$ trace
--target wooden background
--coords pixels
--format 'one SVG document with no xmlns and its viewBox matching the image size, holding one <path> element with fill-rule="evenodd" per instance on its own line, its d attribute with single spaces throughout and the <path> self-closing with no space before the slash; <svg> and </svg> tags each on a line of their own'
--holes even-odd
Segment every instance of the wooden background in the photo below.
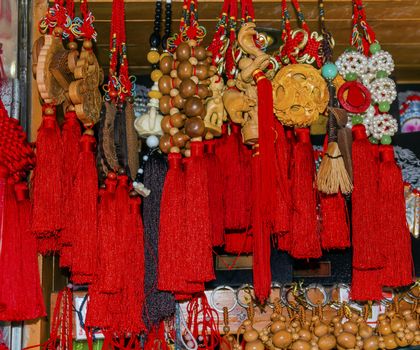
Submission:
<svg viewBox="0 0 420 350">
<path fill-rule="evenodd" d="M 375 31 L 380 44 L 393 55 L 396 65 L 395 77 L 399 83 L 411 83 L 420 82 L 420 0 L 364 0 L 368 21 Z M 143 74 L 149 72 L 150 68 L 145 57 L 149 49 L 149 36 L 153 27 L 155 2 L 150 0 L 126 0 L 126 24 L 129 62 L 132 74 Z M 339 55 L 348 46 L 351 29 L 351 22 L 352 8 L 350 0 L 325 0 L 325 15 L 328 27 L 336 40 L 335 56 Z M 108 64 L 108 58 L 109 36 L 112 0 L 89 0 L 90 6 L 96 19 L 96 28 L 98 32 L 98 43 L 97 47 L 100 61 L 106 72 Z M 281 0 L 254 0 L 257 26 L 261 27 L 278 29 L 280 25 L 281 11 Z M 199 9 L 200 23 L 206 27 L 208 33 L 205 43 L 209 42 L 214 32 L 217 19 L 222 4 L 221 0 L 199 1 Z M 301 7 L 309 25 L 312 30 L 318 30 L 318 0 L 300 0 Z M 177 31 L 179 24 L 182 4 L 181 0 L 173 0 L 173 19 L 172 30 Z M 290 5 L 288 6 L 293 18 L 296 18 Z M 296 21 L 292 26 L 296 29 Z"/>
</svg>

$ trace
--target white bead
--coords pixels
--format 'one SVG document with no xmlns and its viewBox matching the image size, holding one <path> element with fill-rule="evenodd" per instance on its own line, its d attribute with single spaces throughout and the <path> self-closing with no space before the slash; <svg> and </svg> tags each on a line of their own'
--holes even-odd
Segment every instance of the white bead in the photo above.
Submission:
<svg viewBox="0 0 420 350">
<path fill-rule="evenodd" d="M 159 145 L 159 141 L 158 137 L 154 135 L 147 136 L 146 143 L 149 148 L 154 148 L 158 146 Z"/>
<path fill-rule="evenodd" d="M 148 159 L 148 156 L 146 155 L 144 155 L 142 159 L 145 161 L 149 160 Z"/>
<path fill-rule="evenodd" d="M 139 174 L 143 174 L 144 170 L 141 168 L 139 168 L 137 172 Z"/>
<path fill-rule="evenodd" d="M 138 182 L 134 181 L 133 183 L 133 187 L 137 187 L 138 186 Z"/>
</svg>

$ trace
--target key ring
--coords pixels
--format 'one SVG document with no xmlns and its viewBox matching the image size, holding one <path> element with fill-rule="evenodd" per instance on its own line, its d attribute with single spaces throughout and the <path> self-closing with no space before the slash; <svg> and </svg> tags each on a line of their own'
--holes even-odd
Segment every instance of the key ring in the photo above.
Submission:
<svg viewBox="0 0 420 350">
<path fill-rule="evenodd" d="M 282 303 L 283 305 L 282 298 L 282 291 L 283 289 L 282 284 L 281 284 L 277 282 L 272 282 L 271 285 L 271 289 L 276 289 L 274 288 L 280 289 L 280 303 Z M 266 302 L 271 309 L 274 309 L 275 305 L 275 304 L 274 300 L 272 303 L 268 298 Z"/>
<path fill-rule="evenodd" d="M 285 285 L 282 290 L 282 295 L 281 299 L 284 305 L 295 311 L 297 311 L 300 309 L 296 306 L 294 306 L 289 302 L 288 297 L 291 292 L 293 293 L 294 287 L 294 285 L 292 285 L 288 284 L 290 285 Z M 296 304 L 298 303 L 296 300 Z M 288 286 L 287 288 L 285 287 Z"/>
<path fill-rule="evenodd" d="M 247 289 L 250 290 L 254 290 L 254 288 L 252 285 L 248 284 L 242 284 L 236 291 L 236 299 L 238 304 L 244 308 L 249 308 L 249 305 L 246 303 L 242 303 L 244 302 L 240 301 L 239 294 L 241 290 L 245 290 L 244 291 Z M 253 301 L 253 306 L 255 307 L 258 305 L 254 302 Z M 251 298 L 252 301 L 253 299 L 251 293 L 249 293 Z"/>
<path fill-rule="evenodd" d="M 238 305 L 238 301 L 235 290 L 231 287 L 226 285 L 222 285 L 217 287 L 212 291 L 212 292 L 210 296 L 210 303 L 211 305 L 217 312 L 222 313 L 223 313 L 223 308 L 221 308 L 221 309 L 217 307 L 214 298 L 215 300 L 215 295 L 218 291 L 223 290 L 227 290 L 231 291 L 234 295 L 234 304 L 229 309 L 228 307 L 228 312 L 230 312 Z"/>
<path fill-rule="evenodd" d="M 326 291 L 324 287 L 318 284 L 314 283 L 309 285 L 305 288 L 304 293 L 305 300 L 308 305 L 308 309 L 312 310 L 314 308 L 322 307 L 326 305 L 327 304 L 329 300 L 329 296 Z M 316 304 L 311 301 L 308 296 L 308 294 L 311 289 L 315 289 L 319 290 L 322 294 L 324 299 L 323 300 L 320 304 Z"/>
<path fill-rule="evenodd" d="M 340 309 L 342 305 L 342 301 L 341 300 L 337 301 L 334 301 L 332 297 L 332 294 L 333 290 L 338 289 L 338 290 L 343 289 L 350 293 L 350 286 L 344 283 L 339 283 L 334 285 L 330 292 L 331 307 L 336 310 L 338 310 Z"/>
</svg>

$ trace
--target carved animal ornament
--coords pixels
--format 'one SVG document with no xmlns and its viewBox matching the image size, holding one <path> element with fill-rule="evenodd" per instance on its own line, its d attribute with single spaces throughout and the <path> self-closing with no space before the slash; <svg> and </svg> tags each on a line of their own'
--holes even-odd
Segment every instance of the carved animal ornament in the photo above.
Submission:
<svg viewBox="0 0 420 350">
<path fill-rule="evenodd" d="M 327 106 L 329 99 L 328 87 L 325 81 L 317 70 L 310 65 L 304 64 L 292 64 L 284 67 L 277 73 L 272 82 L 273 90 L 274 112 L 278 119 L 286 126 L 303 127 L 307 127 L 317 121 L 319 114 L 323 113 Z"/>
</svg>

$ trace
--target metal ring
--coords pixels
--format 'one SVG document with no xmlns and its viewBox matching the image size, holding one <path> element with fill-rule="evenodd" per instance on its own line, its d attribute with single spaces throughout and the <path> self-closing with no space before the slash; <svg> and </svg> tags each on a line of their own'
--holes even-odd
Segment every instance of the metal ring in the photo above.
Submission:
<svg viewBox="0 0 420 350">
<path fill-rule="evenodd" d="M 240 291 L 246 289 L 246 288 L 254 290 L 254 287 L 252 285 L 248 284 L 242 284 L 236 291 L 236 299 L 238 304 L 244 308 L 249 308 L 249 305 L 244 303 L 240 301 L 239 295 Z M 254 307 L 258 305 L 255 302 L 254 301 L 253 304 Z"/>
<path fill-rule="evenodd" d="M 310 284 L 310 285 L 306 287 L 304 293 L 305 299 L 307 303 L 310 307 L 315 308 L 320 306 L 324 306 L 328 303 L 329 299 L 329 297 L 324 287 L 318 284 Z M 314 304 L 308 297 L 308 293 L 310 289 L 315 289 L 319 290 L 322 294 L 324 298 L 324 299 L 321 304 Z"/>
<path fill-rule="evenodd" d="M 276 282 L 272 282 L 271 285 L 271 289 L 277 288 L 280 289 L 280 303 L 283 303 L 282 298 L 282 292 L 283 288 L 281 283 Z M 268 298 L 266 302 L 271 309 L 274 309 L 275 303 L 270 301 Z"/>
<path fill-rule="evenodd" d="M 233 310 L 237 305 L 238 303 L 238 299 L 237 299 L 235 290 L 232 287 L 224 285 L 222 285 L 217 287 L 212 291 L 212 292 L 210 296 L 210 303 L 213 308 L 220 313 L 223 313 L 223 308 L 221 309 L 217 307 L 214 298 L 215 294 L 220 290 L 228 290 L 232 292 L 234 296 L 234 305 L 229 308 L 228 309 L 229 312 Z"/>
<path fill-rule="evenodd" d="M 344 289 L 350 292 L 350 286 L 344 283 L 337 283 L 339 284 L 335 284 L 330 291 L 330 293 L 331 307 L 336 310 L 338 310 L 341 306 L 342 302 L 341 300 L 337 301 L 333 301 L 332 296 L 332 294 L 333 290 L 338 289 Z"/>
<path fill-rule="evenodd" d="M 298 311 L 299 309 L 300 308 L 291 305 L 288 300 L 288 296 L 291 291 L 292 291 L 293 285 L 289 285 L 289 287 L 287 288 L 283 288 L 282 291 L 282 298 L 283 304 L 295 311 Z"/>
</svg>

